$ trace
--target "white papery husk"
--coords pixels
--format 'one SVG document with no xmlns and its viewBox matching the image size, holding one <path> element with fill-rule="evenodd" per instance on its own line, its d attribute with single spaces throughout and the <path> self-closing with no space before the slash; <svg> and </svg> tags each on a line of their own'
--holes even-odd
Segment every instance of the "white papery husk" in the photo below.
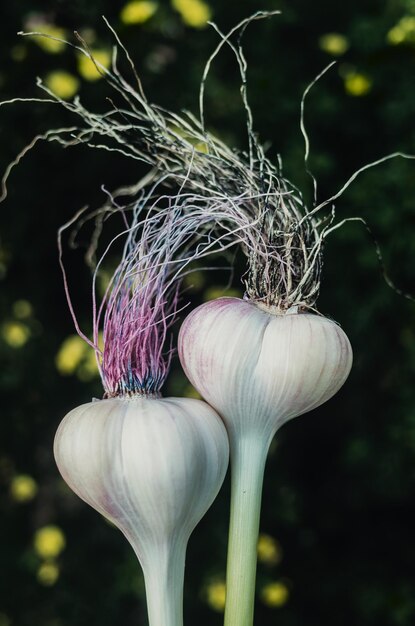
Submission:
<svg viewBox="0 0 415 626">
<path fill-rule="evenodd" d="M 149 615 L 152 626 L 178 625 L 182 623 L 182 593 L 185 552 L 188 538 L 217 495 L 226 473 L 229 454 L 227 434 L 223 423 L 212 408 L 200 400 L 185 398 L 156 398 L 136 395 L 132 397 L 118 397 L 85 404 L 71 411 L 61 422 L 55 437 L 54 454 L 60 473 L 74 492 L 118 527 L 131 543 L 142 566 L 145 577 Z"/>
</svg>

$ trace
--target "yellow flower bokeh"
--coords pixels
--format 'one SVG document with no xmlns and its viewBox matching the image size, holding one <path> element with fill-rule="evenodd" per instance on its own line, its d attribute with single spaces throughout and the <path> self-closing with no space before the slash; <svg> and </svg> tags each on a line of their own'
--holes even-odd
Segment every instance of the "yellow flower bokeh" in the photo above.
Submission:
<svg viewBox="0 0 415 626">
<path fill-rule="evenodd" d="M 286 604 L 288 600 L 289 596 L 289 592 L 287 587 L 284 583 L 280 582 L 273 582 L 264 586 L 261 591 L 261 601 L 269 607 L 274 608 L 278 608 Z"/>
<path fill-rule="evenodd" d="M 392 45 L 398 45 L 402 43 L 415 44 L 415 16 L 406 15 L 391 29 L 388 32 L 386 38 L 388 43 Z"/>
<path fill-rule="evenodd" d="M 274 565 L 278 564 L 281 560 L 282 556 L 281 548 L 279 544 L 272 536 L 265 534 L 260 533 L 259 537 L 257 547 L 258 560 L 263 563 L 269 565 Z"/>
<path fill-rule="evenodd" d="M 85 80 L 93 82 L 104 77 L 104 72 L 100 66 L 107 69 L 111 66 L 111 51 L 104 49 L 97 49 L 91 51 L 94 61 L 83 53 L 78 56 L 78 72 Z"/>
<path fill-rule="evenodd" d="M 36 481 L 29 475 L 22 474 L 14 477 L 11 482 L 10 487 L 10 493 L 13 499 L 18 502 L 26 502 L 31 500 L 37 495 L 38 487 Z"/>
<path fill-rule="evenodd" d="M 1 331 L 2 338 L 10 347 L 15 348 L 20 348 L 25 345 L 31 336 L 31 332 L 29 327 L 25 324 L 21 322 L 15 321 L 10 321 L 3 324 Z"/>
<path fill-rule="evenodd" d="M 46 561 L 39 566 L 37 573 L 37 578 L 39 583 L 45 586 L 53 586 L 56 582 L 59 576 L 60 571 L 58 566 L 55 562 L 51 561 Z"/>
<path fill-rule="evenodd" d="M 172 0 L 172 6 L 181 16 L 184 23 L 189 26 L 196 28 L 203 28 L 211 18 L 212 12 L 208 4 L 202 0 Z"/>
<path fill-rule="evenodd" d="M 205 592 L 207 604 L 214 610 L 218 612 L 223 612 L 225 607 L 226 595 L 226 586 L 224 581 L 220 580 L 214 580 L 206 585 Z"/>
<path fill-rule="evenodd" d="M 78 335 L 71 335 L 64 340 L 55 358 L 55 364 L 57 369 L 61 375 L 66 376 L 76 374 L 80 380 L 84 382 L 89 381 L 97 377 L 99 374 L 94 350 Z M 99 343 L 102 347 L 102 336 L 100 334 Z"/>
<path fill-rule="evenodd" d="M 32 25 L 36 31 L 49 36 L 49 37 L 39 36 L 34 37 L 33 41 L 47 53 L 56 54 L 60 53 L 65 49 L 66 45 L 64 41 L 57 41 L 57 39 L 64 40 L 66 37 L 66 31 L 62 28 L 50 23 L 43 22 Z M 56 38 L 56 39 L 51 39 L 50 37 Z"/>
<path fill-rule="evenodd" d="M 78 366 L 84 357 L 87 346 L 83 340 L 77 335 L 71 335 L 65 339 L 60 348 L 55 360 L 55 363 L 58 370 L 62 375 L 69 375 L 75 372 Z"/>
<path fill-rule="evenodd" d="M 349 46 L 349 42 L 346 36 L 339 33 L 326 33 L 319 38 L 319 47 L 325 52 L 334 56 L 341 56 L 348 50 Z"/>
<path fill-rule="evenodd" d="M 80 82 L 75 76 L 63 70 L 56 70 L 47 74 L 44 80 L 45 86 L 60 98 L 64 100 L 67 100 L 73 97 L 79 90 Z"/>
<path fill-rule="evenodd" d="M 157 10 L 158 4 L 155 2 L 148 0 L 133 0 L 127 3 L 123 8 L 120 14 L 120 18 L 123 23 L 129 25 L 144 23 L 152 17 Z"/>
<path fill-rule="evenodd" d="M 64 549 L 66 545 L 66 540 L 63 532 L 57 525 L 48 525 L 38 529 L 35 533 L 33 544 L 36 552 L 42 559 L 49 559 L 57 557 Z"/>
<path fill-rule="evenodd" d="M 345 90 L 347 94 L 353 96 L 358 97 L 366 95 L 371 89 L 372 85 L 372 80 L 366 75 L 362 73 L 354 71 L 349 71 L 344 77 L 344 84 Z"/>
</svg>

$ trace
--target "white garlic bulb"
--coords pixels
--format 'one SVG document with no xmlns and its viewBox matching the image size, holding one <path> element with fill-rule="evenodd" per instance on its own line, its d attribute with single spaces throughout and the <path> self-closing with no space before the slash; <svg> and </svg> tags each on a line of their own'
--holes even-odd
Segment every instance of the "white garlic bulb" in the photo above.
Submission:
<svg viewBox="0 0 415 626">
<path fill-rule="evenodd" d="M 232 483 L 226 590 L 225 626 L 251 626 L 253 622 L 257 549 L 264 468 L 270 443 L 276 431 L 283 423 L 322 404 L 337 392 L 348 376 L 352 362 L 352 351 L 347 336 L 337 324 L 318 315 L 293 312 L 277 314 L 253 302 L 234 298 L 220 298 L 202 305 L 191 312 L 182 325 L 179 337 L 179 354 L 182 365 L 189 379 L 202 396 L 219 412 L 225 423 L 230 441 Z"/>
<path fill-rule="evenodd" d="M 120 397 L 88 403 L 71 411 L 61 422 L 55 438 L 54 453 L 60 473 L 74 492 L 118 527 L 131 543 L 143 568 L 145 579 L 150 626 L 180 626 L 182 622 L 182 599 L 185 551 L 190 534 L 212 503 L 223 481 L 228 463 L 228 440 L 223 424 L 213 409 L 200 400 L 184 398 L 159 398 L 136 395 L 132 397 Z"/>
<path fill-rule="evenodd" d="M 319 315 L 290 313 L 283 315 L 276 315 L 249 301 L 235 298 L 220 298 L 201 306 L 191 312 L 182 325 L 179 338 L 179 351 L 181 362 L 189 379 L 202 396 L 221 414 L 229 432 L 242 433 L 263 431 L 269 438 L 285 422 L 322 404 L 337 392 L 348 376 L 352 362 L 352 352 L 349 340 L 342 329 L 335 323 Z"/>
</svg>

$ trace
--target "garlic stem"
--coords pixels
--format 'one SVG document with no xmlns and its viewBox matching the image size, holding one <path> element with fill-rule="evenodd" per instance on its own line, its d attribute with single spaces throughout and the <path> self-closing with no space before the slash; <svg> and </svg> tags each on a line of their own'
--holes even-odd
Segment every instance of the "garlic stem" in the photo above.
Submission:
<svg viewBox="0 0 415 626">
<path fill-rule="evenodd" d="M 225 626 L 252 626 L 254 609 L 257 550 L 262 489 L 264 470 L 268 447 L 268 442 L 254 434 L 248 437 L 234 437 L 230 436 L 232 477 L 231 501 L 226 588 Z"/>
<path fill-rule="evenodd" d="M 149 626 L 183 626 L 183 589 L 186 545 L 187 541 L 175 541 L 173 547 L 168 543 L 160 546 L 158 552 L 153 552 L 145 570 L 145 581 Z"/>
</svg>

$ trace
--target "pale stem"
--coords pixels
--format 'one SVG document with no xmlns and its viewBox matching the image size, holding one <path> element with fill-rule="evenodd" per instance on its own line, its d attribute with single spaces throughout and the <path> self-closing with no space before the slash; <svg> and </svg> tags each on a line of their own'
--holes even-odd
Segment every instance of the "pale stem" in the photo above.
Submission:
<svg viewBox="0 0 415 626">
<path fill-rule="evenodd" d="M 183 590 L 186 546 L 186 542 L 178 541 L 170 545 L 161 546 L 153 552 L 147 566 L 144 570 L 149 626 L 183 626 Z"/>
<path fill-rule="evenodd" d="M 268 447 L 268 440 L 264 441 L 253 436 L 244 438 L 230 436 L 231 450 L 231 506 L 228 551 L 226 590 L 225 626 L 252 626 L 254 609 L 258 535 L 264 470 Z"/>
</svg>

